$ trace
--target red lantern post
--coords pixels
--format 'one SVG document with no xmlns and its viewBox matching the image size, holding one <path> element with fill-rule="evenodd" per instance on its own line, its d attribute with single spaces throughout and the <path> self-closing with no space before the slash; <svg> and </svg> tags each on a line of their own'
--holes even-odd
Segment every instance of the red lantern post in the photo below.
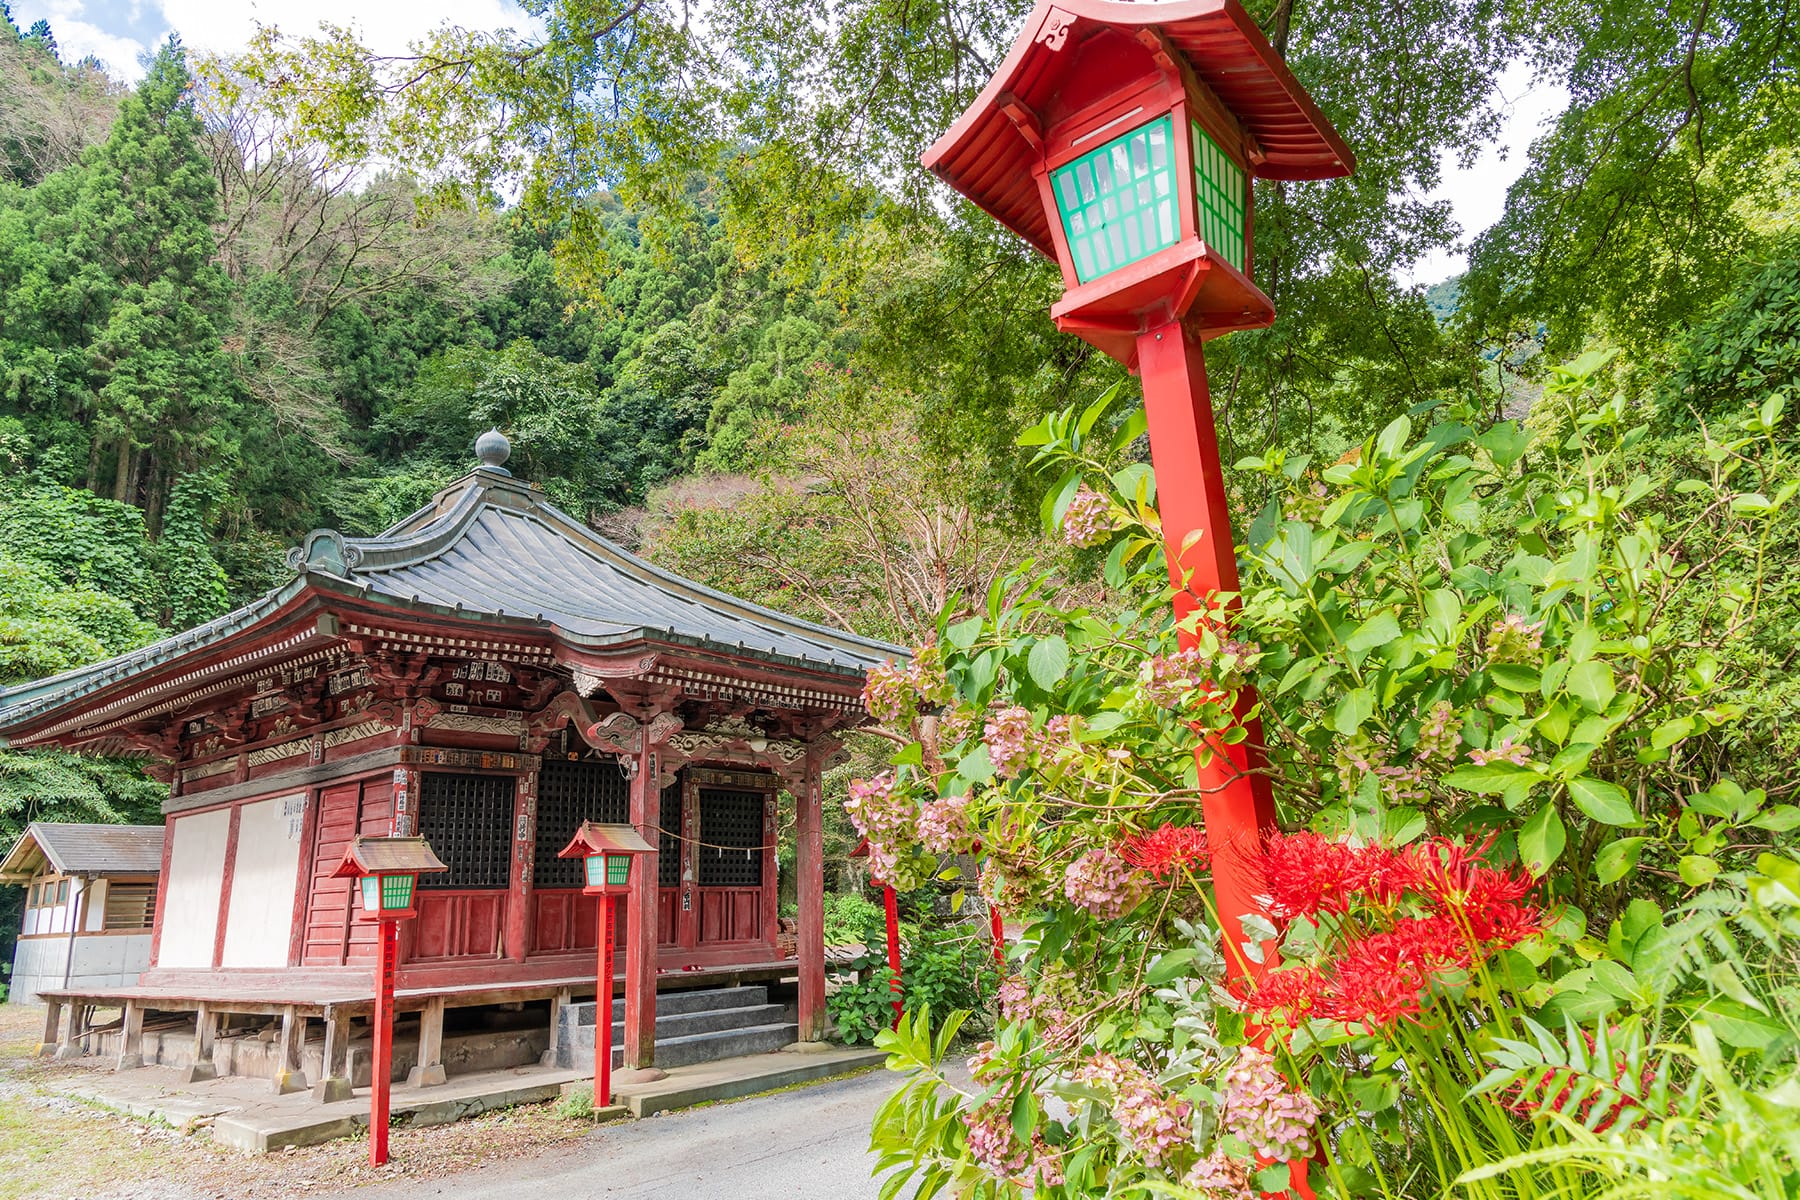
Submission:
<svg viewBox="0 0 1800 1200">
<path fill-rule="evenodd" d="M 377 968 L 373 1020 L 373 1057 L 371 1071 L 370 1165 L 379 1167 L 389 1160 L 389 1118 L 393 1049 L 394 1001 L 399 921 L 414 917 L 417 875 L 448 870 L 421 837 L 353 837 L 333 876 L 357 879 L 360 919 L 377 923 L 379 958 Z"/>
<path fill-rule="evenodd" d="M 1095 0 L 1039 0 L 1008 55 L 975 102 L 922 158 L 927 167 L 1060 266 L 1066 291 L 1050 312 L 1060 328 L 1081 337 L 1141 376 L 1168 563 L 1184 647 L 1199 640 L 1190 619 L 1219 593 L 1238 589 L 1234 546 L 1202 354 L 1203 340 L 1234 330 L 1267 326 L 1275 319 L 1272 303 L 1252 282 L 1252 178 L 1315 179 L 1350 174 L 1353 156 L 1236 0 L 1176 0 L 1152 5 Z M 1274 824 L 1273 801 L 1261 767 L 1261 731 L 1247 719 L 1244 740 L 1201 748 L 1202 816 L 1214 846 L 1253 848 Z M 1229 962 L 1239 979 L 1250 973 L 1239 916 L 1255 911 L 1255 886 L 1231 853 L 1214 858 L 1214 884 Z M 1240 713 L 1255 701 L 1248 690 L 1240 696 Z"/>
<path fill-rule="evenodd" d="M 596 1110 L 611 1104 L 611 1082 L 614 932 L 614 901 L 630 894 L 631 872 L 637 857 L 655 850 L 631 825 L 585 822 L 576 832 L 572 842 L 558 854 L 564 858 L 579 857 L 585 859 L 585 894 L 599 898 L 597 983 L 595 1007 L 595 1079 L 593 1103 Z"/>
</svg>

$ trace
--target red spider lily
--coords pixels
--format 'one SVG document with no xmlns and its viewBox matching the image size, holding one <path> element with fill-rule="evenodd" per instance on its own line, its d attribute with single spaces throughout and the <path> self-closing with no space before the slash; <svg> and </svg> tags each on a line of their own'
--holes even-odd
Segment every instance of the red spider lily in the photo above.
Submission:
<svg viewBox="0 0 1800 1200">
<path fill-rule="evenodd" d="M 1376 845 L 1357 847 L 1310 832 L 1272 835 L 1256 860 L 1273 915 L 1284 918 L 1346 912 L 1356 903 L 1389 904 L 1399 896 L 1405 875 L 1400 858 L 1392 850 Z"/>
<path fill-rule="evenodd" d="M 1147 871 L 1159 879 L 1173 875 L 1179 868 L 1190 868 L 1208 861 L 1210 852 L 1203 830 L 1191 827 L 1181 827 L 1165 823 L 1149 833 L 1129 835 L 1120 842 L 1119 855 L 1131 866 Z"/>
<path fill-rule="evenodd" d="M 1314 1014 L 1325 992 L 1326 982 L 1324 975 L 1315 967 L 1299 966 L 1267 972 L 1257 982 L 1246 1003 L 1254 1018 L 1263 1024 L 1279 1023 L 1292 1027 L 1297 1026 Z"/>
<path fill-rule="evenodd" d="M 1533 886 L 1531 877 L 1521 871 L 1492 867 L 1483 860 L 1494 839 L 1491 835 L 1478 844 L 1459 843 L 1450 839 L 1439 838 L 1407 848 L 1397 856 L 1402 885 L 1443 906 L 1453 909 L 1471 908 L 1479 905 L 1516 902 L 1529 894 Z"/>
<path fill-rule="evenodd" d="M 1374 934 L 1347 944 L 1337 958 L 1325 993 L 1318 1002 L 1319 1015 L 1368 1028 L 1387 1028 L 1402 1019 L 1415 1017 L 1423 1010 L 1423 996 L 1438 968 L 1453 965 L 1436 957 L 1444 948 L 1436 944 L 1436 938 L 1419 936 L 1422 931 L 1409 929 Z"/>
</svg>

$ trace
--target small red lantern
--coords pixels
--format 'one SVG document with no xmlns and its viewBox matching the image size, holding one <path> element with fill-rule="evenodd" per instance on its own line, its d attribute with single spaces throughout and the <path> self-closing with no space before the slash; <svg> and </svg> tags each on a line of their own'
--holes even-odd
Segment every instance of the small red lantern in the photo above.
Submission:
<svg viewBox="0 0 1800 1200">
<path fill-rule="evenodd" d="M 610 1083 L 613 981 L 614 901 L 629 895 L 634 861 L 640 856 L 657 850 L 629 824 L 605 824 L 591 821 L 583 823 L 558 857 L 583 859 L 586 884 L 582 893 L 599 898 L 600 914 L 598 925 L 598 972 L 595 1011 L 596 1038 L 594 1107 L 601 1108 L 611 1103 Z"/>
<path fill-rule="evenodd" d="M 377 922 L 379 952 L 373 1021 L 374 1050 L 371 1069 L 370 1161 L 373 1167 L 387 1163 L 393 1038 L 394 996 L 399 921 L 414 917 L 418 875 L 447 871 L 423 837 L 381 837 L 353 836 L 333 876 L 356 879 L 359 919 Z"/>
</svg>

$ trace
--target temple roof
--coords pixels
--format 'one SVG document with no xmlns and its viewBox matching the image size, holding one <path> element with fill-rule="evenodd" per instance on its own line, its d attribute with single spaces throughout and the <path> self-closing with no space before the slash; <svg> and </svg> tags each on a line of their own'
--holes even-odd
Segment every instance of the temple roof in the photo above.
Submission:
<svg viewBox="0 0 1800 1200">
<path fill-rule="evenodd" d="M 599 651 L 641 643 L 694 647 L 816 672 L 853 678 L 905 649 L 811 623 L 723 593 L 654 566 L 604 538 L 549 503 L 539 488 L 514 478 L 504 469 L 505 441 L 480 446 L 485 463 L 437 495 L 432 502 L 374 538 L 347 538 L 333 530 L 314 530 L 287 557 L 296 578 L 237 611 L 124 655 L 47 679 L 0 689 L 0 746 L 7 730 L 78 699 L 224 641 L 283 612 L 303 591 L 331 593 L 442 621 L 534 626 L 573 648 Z"/>
<path fill-rule="evenodd" d="M 164 826 L 150 826 L 31 822 L 0 863 L 0 883 L 29 883 L 41 863 L 47 861 L 57 874 L 70 875 L 160 874 L 164 840 Z"/>
</svg>

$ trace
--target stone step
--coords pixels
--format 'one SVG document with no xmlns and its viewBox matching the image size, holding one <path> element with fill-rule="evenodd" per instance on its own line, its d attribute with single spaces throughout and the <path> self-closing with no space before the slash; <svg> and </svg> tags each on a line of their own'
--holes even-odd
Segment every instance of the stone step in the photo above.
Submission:
<svg viewBox="0 0 1800 1200">
<path fill-rule="evenodd" d="M 764 1005 L 768 1003 L 768 989 L 764 986 L 745 985 L 736 987 L 659 992 L 657 998 L 657 1017 L 721 1009 Z M 588 1026 L 594 1025 L 595 1003 L 590 1001 L 570 1005 L 576 1012 L 578 1024 Z M 624 1019 L 625 1000 L 615 996 L 612 1007 L 613 1020 L 616 1024 Z"/>
<path fill-rule="evenodd" d="M 664 1039 L 658 1038 L 655 1049 L 656 1067 L 665 1069 L 715 1061 L 723 1059 L 779 1051 L 798 1040 L 798 1022 L 761 1025 Z M 615 1046 L 613 1056 L 614 1069 L 623 1068 L 622 1049 Z"/>
<path fill-rule="evenodd" d="M 688 1013 L 657 1015 L 655 1036 L 658 1046 L 673 1038 L 779 1023 L 789 1014 L 787 1005 L 763 1004 Z M 624 1023 L 621 1018 L 613 1023 L 613 1037 L 615 1045 L 622 1044 L 624 1036 Z"/>
</svg>

